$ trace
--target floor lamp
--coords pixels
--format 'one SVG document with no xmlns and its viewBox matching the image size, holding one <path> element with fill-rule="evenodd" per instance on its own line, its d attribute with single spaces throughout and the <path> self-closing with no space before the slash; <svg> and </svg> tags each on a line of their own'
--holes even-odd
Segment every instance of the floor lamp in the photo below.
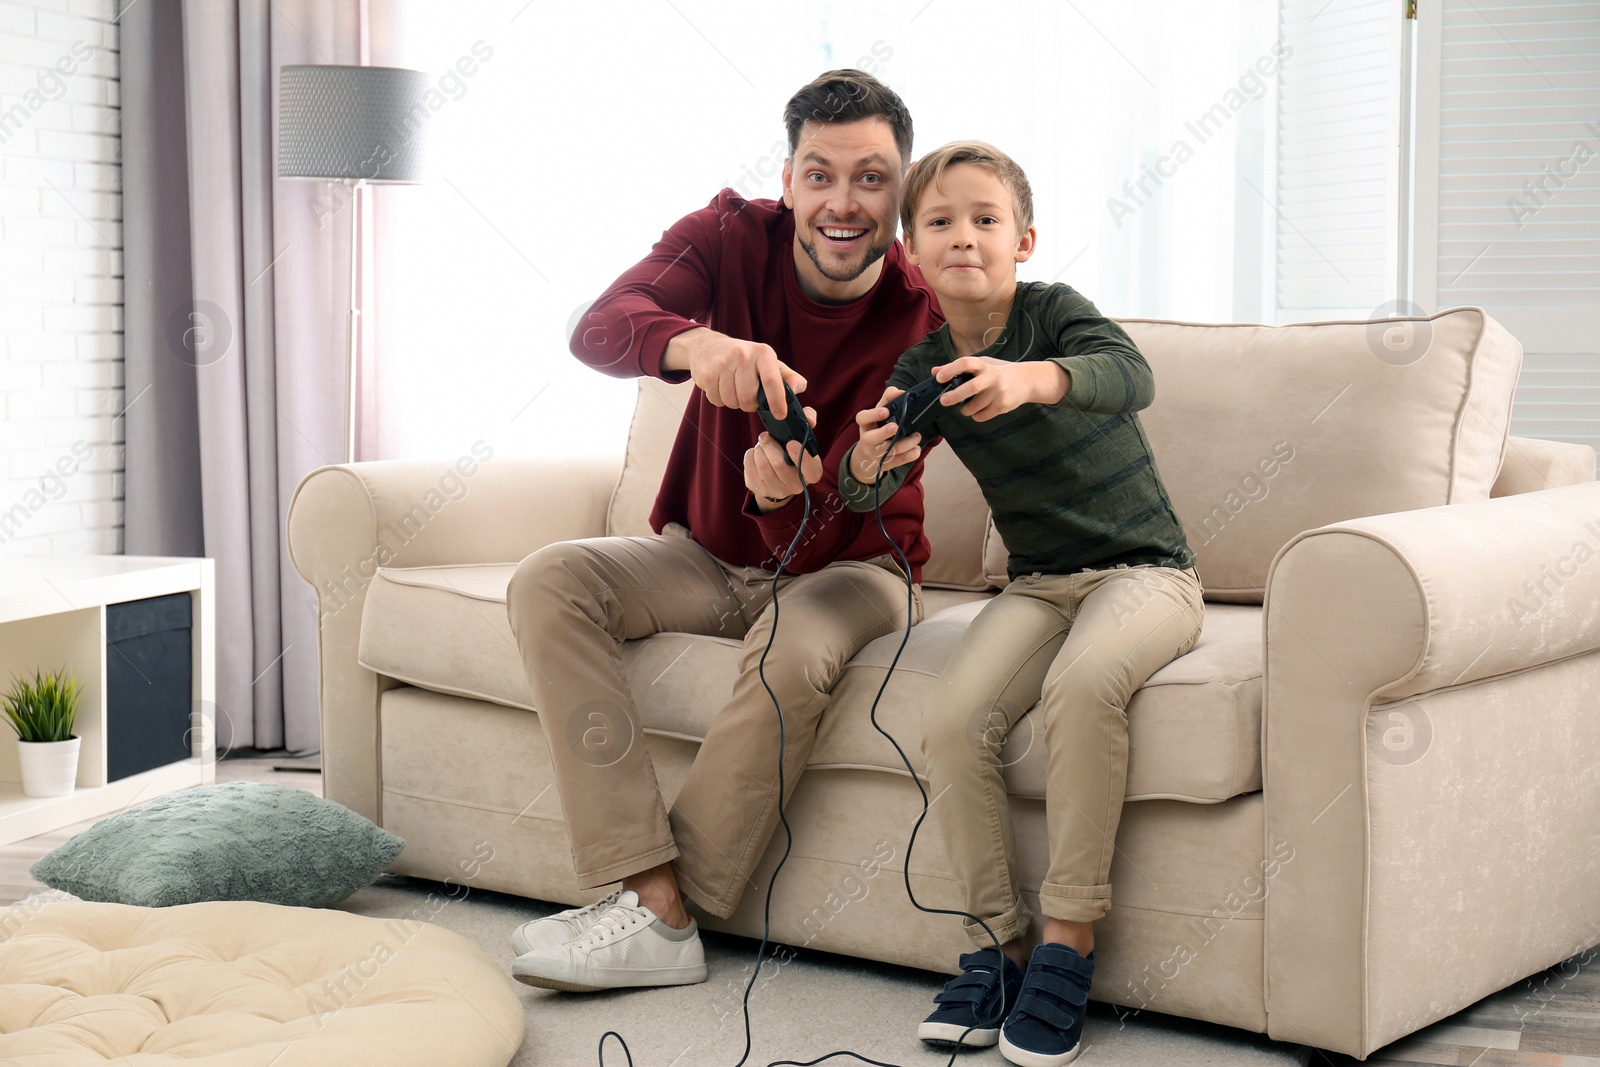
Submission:
<svg viewBox="0 0 1600 1067">
<path fill-rule="evenodd" d="M 279 119 L 278 177 L 339 181 L 350 191 L 350 278 L 347 329 L 348 406 L 346 462 L 355 462 L 357 375 L 357 296 L 358 228 L 362 187 L 371 184 L 414 184 L 422 181 L 422 148 L 420 132 L 432 114 L 423 103 L 429 80 L 423 72 L 396 68 L 340 65 L 286 65 L 281 68 Z"/>
</svg>

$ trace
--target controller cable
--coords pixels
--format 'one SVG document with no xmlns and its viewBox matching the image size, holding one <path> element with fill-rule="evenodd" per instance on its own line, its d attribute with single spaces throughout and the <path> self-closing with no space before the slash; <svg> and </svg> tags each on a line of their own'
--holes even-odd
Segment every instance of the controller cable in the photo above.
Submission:
<svg viewBox="0 0 1600 1067">
<path fill-rule="evenodd" d="M 758 664 L 758 675 L 773 704 L 779 725 L 778 781 L 780 822 L 785 840 L 783 852 L 768 882 L 763 909 L 763 930 L 754 968 L 744 990 L 741 1005 L 745 1036 L 745 1050 L 733 1067 L 744 1067 L 753 1046 L 748 1004 L 770 940 L 770 913 L 773 889 L 792 848 L 792 831 L 786 816 L 784 761 L 786 738 L 783 711 L 764 674 L 765 661 L 775 639 L 779 618 L 778 584 L 804 534 L 811 515 L 810 488 L 802 476 L 803 511 L 798 530 L 785 551 L 773 575 L 772 620 L 768 640 Z M 879 458 L 874 480 L 874 515 L 878 529 L 900 563 L 906 582 L 906 628 L 868 712 L 872 726 L 892 744 L 921 796 L 922 808 L 908 838 L 903 874 L 908 900 L 917 910 L 931 914 L 959 916 L 976 922 L 991 940 L 997 953 L 1004 956 L 996 934 L 981 918 L 958 909 L 943 909 L 924 906 L 916 898 L 910 882 L 911 854 L 918 833 L 930 809 L 927 792 L 901 745 L 877 720 L 877 708 L 909 639 L 914 609 L 910 562 L 886 529 L 881 512 L 881 475 L 888 449 Z M 876 1067 L 897 1067 L 901 1065 L 876 1060 L 843 1048 L 809 1061 L 780 1060 L 769 1063 L 766 1067 L 809 1067 L 837 1057 L 848 1057 Z M 620 1033 L 610 1029 L 601 1035 L 597 1051 L 600 1067 L 605 1067 L 604 1051 L 607 1038 L 616 1038 L 630 1067 L 634 1067 L 630 1050 Z M 975 1024 L 960 1035 L 953 1047 L 946 1067 L 953 1064 L 957 1055 L 969 1048 L 962 1041 L 979 1024 Z M 986 1022 L 998 1026 L 1008 1014 L 1002 977 L 999 1016 Z"/>
</svg>

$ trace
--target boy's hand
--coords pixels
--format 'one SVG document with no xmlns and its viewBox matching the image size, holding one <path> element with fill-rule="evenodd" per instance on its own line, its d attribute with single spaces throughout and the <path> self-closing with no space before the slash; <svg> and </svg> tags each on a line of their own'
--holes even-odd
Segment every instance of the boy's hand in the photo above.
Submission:
<svg viewBox="0 0 1600 1067">
<path fill-rule="evenodd" d="M 789 457 L 797 464 L 791 467 L 785 459 L 785 449 L 764 431 L 744 457 L 745 484 L 755 497 L 758 509 L 764 514 L 782 506 L 803 489 L 802 476 L 805 485 L 814 484 L 822 477 L 822 463 L 820 458 L 810 453 L 804 453 L 800 441 L 789 441 L 787 448 Z M 802 409 L 809 423 L 815 428 L 817 415 L 815 409 L 807 407 Z"/>
<path fill-rule="evenodd" d="M 889 415 L 886 403 L 905 391 L 892 386 L 885 389 L 876 407 L 860 411 L 856 417 L 861 437 L 851 452 L 850 471 L 857 481 L 867 485 L 874 485 L 880 473 L 915 461 L 921 454 L 921 434 L 913 434 L 891 446 L 890 442 L 898 428 L 896 424 L 884 421 Z"/>
<path fill-rule="evenodd" d="M 1064 397 L 1070 385 L 1069 375 L 1057 364 L 1050 361 L 1009 362 L 991 357 L 965 356 L 946 364 L 932 368 L 932 376 L 943 383 L 961 373 L 970 373 L 974 377 L 965 384 L 943 394 L 938 401 L 946 407 L 962 404 L 961 413 L 979 422 L 987 421 L 1027 403 L 1057 404 Z"/>
<path fill-rule="evenodd" d="M 787 415 L 783 385 L 786 381 L 797 394 L 807 388 L 805 378 L 781 362 L 769 345 L 734 338 L 702 327 L 680 333 L 669 340 L 661 368 L 671 371 L 686 371 L 714 405 L 756 411 L 757 385 L 763 386 L 774 415 L 781 419 Z"/>
</svg>

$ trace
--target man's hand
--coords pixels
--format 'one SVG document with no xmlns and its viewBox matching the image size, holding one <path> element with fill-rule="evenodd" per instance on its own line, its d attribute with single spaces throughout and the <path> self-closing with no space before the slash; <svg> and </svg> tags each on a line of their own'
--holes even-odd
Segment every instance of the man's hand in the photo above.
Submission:
<svg viewBox="0 0 1600 1067">
<path fill-rule="evenodd" d="M 788 454 L 797 466 L 791 466 L 785 459 L 785 450 L 768 434 L 763 432 L 744 456 L 745 484 L 755 497 L 758 509 L 764 514 L 782 506 L 803 489 L 801 477 L 806 485 L 814 484 L 822 477 L 822 463 L 819 457 L 803 451 L 800 441 L 788 442 Z M 817 417 L 814 408 L 802 408 L 808 422 L 815 427 Z"/>
<path fill-rule="evenodd" d="M 786 381 L 797 394 L 806 388 L 805 378 L 781 362 L 769 345 L 732 338 L 702 326 L 676 335 L 670 339 L 662 359 L 662 369 L 670 371 L 685 371 L 713 404 L 754 412 L 758 385 L 763 387 L 774 415 L 782 419 L 787 413 L 783 385 Z"/>
<path fill-rule="evenodd" d="M 938 402 L 947 407 L 962 404 L 961 413 L 978 422 L 987 421 L 1027 403 L 1058 404 L 1070 387 L 1070 375 L 1053 361 L 1008 362 L 991 357 L 965 356 L 946 364 L 932 368 L 932 376 L 943 383 L 961 373 L 970 373 L 974 377 L 965 384 L 943 394 Z"/>
<path fill-rule="evenodd" d="M 897 424 L 885 422 L 889 415 L 886 404 L 905 391 L 892 386 L 885 389 L 876 407 L 860 411 L 856 417 L 861 437 L 850 453 L 850 471 L 857 481 L 867 485 L 874 485 L 880 473 L 915 461 L 921 454 L 921 435 L 915 433 L 891 445 L 890 441 L 898 429 Z"/>
</svg>

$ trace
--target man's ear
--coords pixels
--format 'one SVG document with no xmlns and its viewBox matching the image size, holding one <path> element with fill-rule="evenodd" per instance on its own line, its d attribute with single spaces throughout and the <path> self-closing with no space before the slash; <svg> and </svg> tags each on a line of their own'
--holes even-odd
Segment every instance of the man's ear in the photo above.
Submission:
<svg viewBox="0 0 1600 1067">
<path fill-rule="evenodd" d="M 792 191 L 793 165 L 792 157 L 785 159 L 782 168 L 782 201 L 790 210 L 794 210 L 794 201 Z"/>
<path fill-rule="evenodd" d="M 1026 232 L 1020 237 L 1014 261 L 1018 263 L 1024 262 L 1031 258 L 1036 248 L 1037 230 L 1031 225 Z"/>
</svg>

